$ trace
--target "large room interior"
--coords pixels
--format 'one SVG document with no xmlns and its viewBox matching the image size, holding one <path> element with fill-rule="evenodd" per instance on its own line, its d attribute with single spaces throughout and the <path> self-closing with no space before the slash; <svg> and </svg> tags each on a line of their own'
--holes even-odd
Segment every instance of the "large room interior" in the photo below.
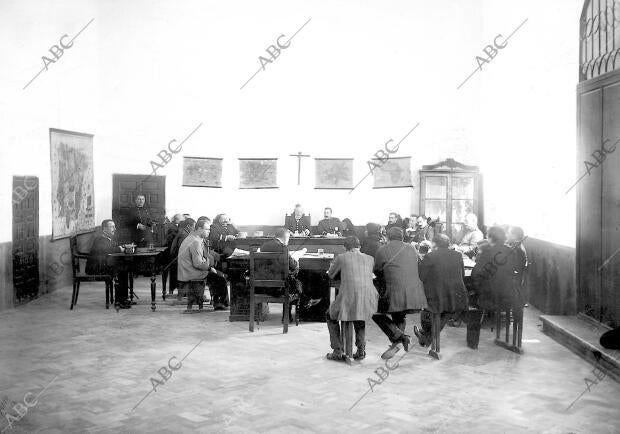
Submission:
<svg viewBox="0 0 620 434">
<path fill-rule="evenodd" d="M 620 131 L 620 8 L 618 0 L 470 1 L 281 1 L 64 0 L 56 2 L 5 0 L 0 3 L 0 30 L 4 67 L 0 69 L 0 215 L 10 224 L 0 227 L 0 431 L 5 432 L 93 433 L 98 432 L 482 432 L 613 433 L 620 427 L 620 352 L 618 346 L 620 319 L 620 157 L 614 153 Z"/>
</svg>

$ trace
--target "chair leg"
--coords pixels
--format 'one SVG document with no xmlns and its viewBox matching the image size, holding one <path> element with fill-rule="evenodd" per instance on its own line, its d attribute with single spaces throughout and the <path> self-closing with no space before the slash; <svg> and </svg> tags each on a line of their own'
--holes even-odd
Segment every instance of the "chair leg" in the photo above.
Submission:
<svg viewBox="0 0 620 434">
<path fill-rule="evenodd" d="M 77 305 L 78 300 L 80 287 L 80 281 L 77 281 L 76 284 L 76 289 L 74 303 L 72 304 Z"/>
<path fill-rule="evenodd" d="M 250 332 L 254 332 L 254 327 L 255 307 L 255 301 L 254 292 L 255 291 L 251 290 L 250 295 L 249 317 L 249 330 Z"/>
<path fill-rule="evenodd" d="M 74 310 L 73 309 L 75 303 L 76 295 L 76 283 L 74 280 L 72 287 L 72 294 L 71 301 L 70 310 Z"/>
<path fill-rule="evenodd" d="M 501 325 L 501 312 L 499 309 L 495 311 L 496 317 L 496 339 L 498 340 L 500 339 Z"/>
<path fill-rule="evenodd" d="M 297 327 L 299 324 L 299 311 L 300 301 L 300 297 L 298 297 L 296 301 L 295 308 L 295 323 Z"/>
<path fill-rule="evenodd" d="M 107 279 L 105 282 L 105 289 L 106 305 L 106 309 L 109 309 L 109 283 Z"/>
<path fill-rule="evenodd" d="M 283 313 L 284 317 L 283 322 L 283 333 L 288 333 L 289 317 L 290 310 L 289 312 L 290 304 L 290 300 L 288 296 L 287 296 L 284 302 L 283 309 Z"/>
<path fill-rule="evenodd" d="M 506 313 L 505 335 L 505 341 L 507 345 L 509 341 L 510 323 L 510 310 L 507 310 Z"/>
</svg>

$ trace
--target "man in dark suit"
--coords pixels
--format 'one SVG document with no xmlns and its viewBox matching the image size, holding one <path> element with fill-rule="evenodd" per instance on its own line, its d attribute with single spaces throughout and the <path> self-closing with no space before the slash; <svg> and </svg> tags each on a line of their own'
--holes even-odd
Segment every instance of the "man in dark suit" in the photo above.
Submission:
<svg viewBox="0 0 620 434">
<path fill-rule="evenodd" d="M 260 248 L 260 252 L 284 252 L 289 253 L 288 247 L 288 243 L 290 238 L 290 232 L 285 228 L 277 228 L 275 232 L 275 238 L 264 243 Z M 301 282 L 296 278 L 299 271 L 299 262 L 289 255 L 288 256 L 289 275 L 288 277 L 289 293 L 298 294 L 302 294 L 302 289 Z M 279 296 L 280 294 L 273 294 Z"/>
<path fill-rule="evenodd" d="M 440 327 L 440 332 L 452 313 L 463 311 L 467 308 L 467 293 L 464 281 L 464 267 L 462 254 L 449 249 L 450 241 L 449 237 L 443 234 L 436 234 L 433 239 L 433 250 L 426 255 L 420 264 L 419 273 L 423 284 L 428 306 L 421 314 L 421 331 L 414 325 L 414 331 L 421 346 L 428 346 L 432 339 L 432 314 L 441 314 Z"/>
<path fill-rule="evenodd" d="M 332 217 L 332 208 L 326 207 L 324 210 L 324 219 L 318 222 L 317 231 L 316 230 L 317 235 L 328 235 L 326 234 L 335 235 L 340 235 L 342 228 L 341 222 L 338 218 Z"/>
<path fill-rule="evenodd" d="M 211 248 L 220 255 L 228 256 L 235 250 L 235 240 L 239 232 L 230 221 L 229 217 L 224 212 L 216 216 L 213 223 L 210 228 L 209 240 Z"/>
<path fill-rule="evenodd" d="M 293 214 L 285 217 L 285 226 L 293 235 L 298 236 L 309 236 L 311 233 L 311 224 L 309 216 L 306 216 L 303 211 L 303 207 L 299 204 L 296 204 Z"/>
<path fill-rule="evenodd" d="M 151 243 L 153 239 L 152 226 L 153 228 L 153 221 L 149 211 L 145 204 L 146 199 L 144 194 L 138 194 L 135 201 L 136 207 L 129 210 L 126 219 L 127 228 L 131 236 L 131 240 L 139 247 L 144 247 Z"/>
<path fill-rule="evenodd" d="M 365 237 L 362 243 L 361 248 L 361 252 L 370 256 L 374 258 L 378 250 L 383 244 L 383 237 L 381 234 L 381 225 L 374 223 L 368 223 L 366 226 Z"/>
<path fill-rule="evenodd" d="M 403 229 L 398 227 L 392 227 L 387 233 L 389 242 L 377 251 L 375 258 L 374 272 L 380 281 L 382 289 L 378 312 L 373 319 L 390 340 L 391 345 L 382 355 L 382 359 L 388 359 L 394 356 L 400 349 L 399 344 L 408 352 L 410 337 L 404 333 L 406 324 L 405 319 L 407 313 L 427 308 L 427 303 L 423 285 L 419 278 L 418 271 L 418 253 L 412 245 L 403 242 Z"/>
<path fill-rule="evenodd" d="M 102 233 L 96 236 L 93 242 L 87 261 L 85 270 L 87 274 L 113 274 L 113 270 L 109 262 L 108 254 L 124 252 L 124 248 L 118 245 L 114 239 L 114 235 L 116 230 L 114 221 L 110 219 L 105 219 L 102 223 Z M 118 308 L 126 309 L 131 307 L 128 297 L 128 274 L 127 270 L 119 270 L 118 275 L 118 285 L 115 291 L 115 306 Z"/>
<path fill-rule="evenodd" d="M 166 265 L 170 264 L 171 260 L 175 262 L 175 265 L 168 267 L 169 273 L 169 285 L 168 294 L 172 294 L 178 285 L 177 274 L 176 257 L 173 257 L 171 251 L 174 240 L 179 232 L 179 224 L 186 218 L 181 214 L 175 214 L 166 230 L 166 239 L 165 244 L 167 248 L 164 259 Z"/>
</svg>

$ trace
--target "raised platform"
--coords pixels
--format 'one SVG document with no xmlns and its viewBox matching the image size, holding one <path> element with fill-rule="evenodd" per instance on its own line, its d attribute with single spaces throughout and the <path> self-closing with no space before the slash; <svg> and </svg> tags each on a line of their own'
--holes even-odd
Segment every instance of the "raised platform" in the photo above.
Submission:
<svg viewBox="0 0 620 434">
<path fill-rule="evenodd" d="M 575 316 L 570 316 L 540 315 L 543 325 L 543 332 L 592 364 L 598 368 L 605 371 L 609 376 L 620 383 L 620 351 L 616 350 L 609 350 L 602 347 L 599 342 L 600 336 L 610 328 L 584 315 L 580 314 Z"/>
</svg>

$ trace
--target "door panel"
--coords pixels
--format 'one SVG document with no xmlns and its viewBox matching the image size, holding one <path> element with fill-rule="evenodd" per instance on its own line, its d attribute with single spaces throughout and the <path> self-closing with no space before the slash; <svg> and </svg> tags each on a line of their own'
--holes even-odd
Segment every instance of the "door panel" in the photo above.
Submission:
<svg viewBox="0 0 620 434">
<path fill-rule="evenodd" d="M 37 177 L 13 176 L 13 193 L 12 202 L 13 206 L 12 239 L 13 279 L 15 305 L 24 303 L 38 296 L 39 292 L 39 185 Z"/>
<path fill-rule="evenodd" d="M 612 257 L 602 270 L 600 274 L 601 282 L 601 321 L 608 323 L 620 324 L 620 261 L 620 252 L 616 252 L 620 247 L 620 143 L 618 143 L 616 151 L 608 155 L 601 166 L 602 178 L 602 258 L 603 262 L 608 258 Z M 620 137 L 620 83 L 616 83 L 603 89 L 603 139 L 610 139 L 604 146 L 609 150 Z"/>
<path fill-rule="evenodd" d="M 601 264 L 601 168 L 595 168 L 576 185 L 577 195 L 577 256 L 578 278 L 578 309 L 583 312 L 600 320 L 601 303 L 600 294 L 600 283 L 598 268 Z M 595 149 L 600 149 L 602 133 L 601 115 L 602 111 L 602 92 L 599 88 L 593 91 L 581 94 L 579 100 L 579 145 L 577 151 L 577 179 L 587 172 L 584 161 L 593 161 L 591 154 Z"/>
<path fill-rule="evenodd" d="M 165 176 L 125 175 L 115 174 L 113 177 L 113 194 L 112 217 L 116 224 L 117 228 L 117 238 L 119 242 L 126 243 L 131 242 L 131 237 L 128 231 L 125 217 L 129 209 L 135 207 L 135 199 L 138 193 L 145 194 L 146 205 L 153 221 L 158 223 L 154 230 L 154 241 L 156 245 L 162 245 L 164 241 L 163 236 L 165 212 Z"/>
</svg>

